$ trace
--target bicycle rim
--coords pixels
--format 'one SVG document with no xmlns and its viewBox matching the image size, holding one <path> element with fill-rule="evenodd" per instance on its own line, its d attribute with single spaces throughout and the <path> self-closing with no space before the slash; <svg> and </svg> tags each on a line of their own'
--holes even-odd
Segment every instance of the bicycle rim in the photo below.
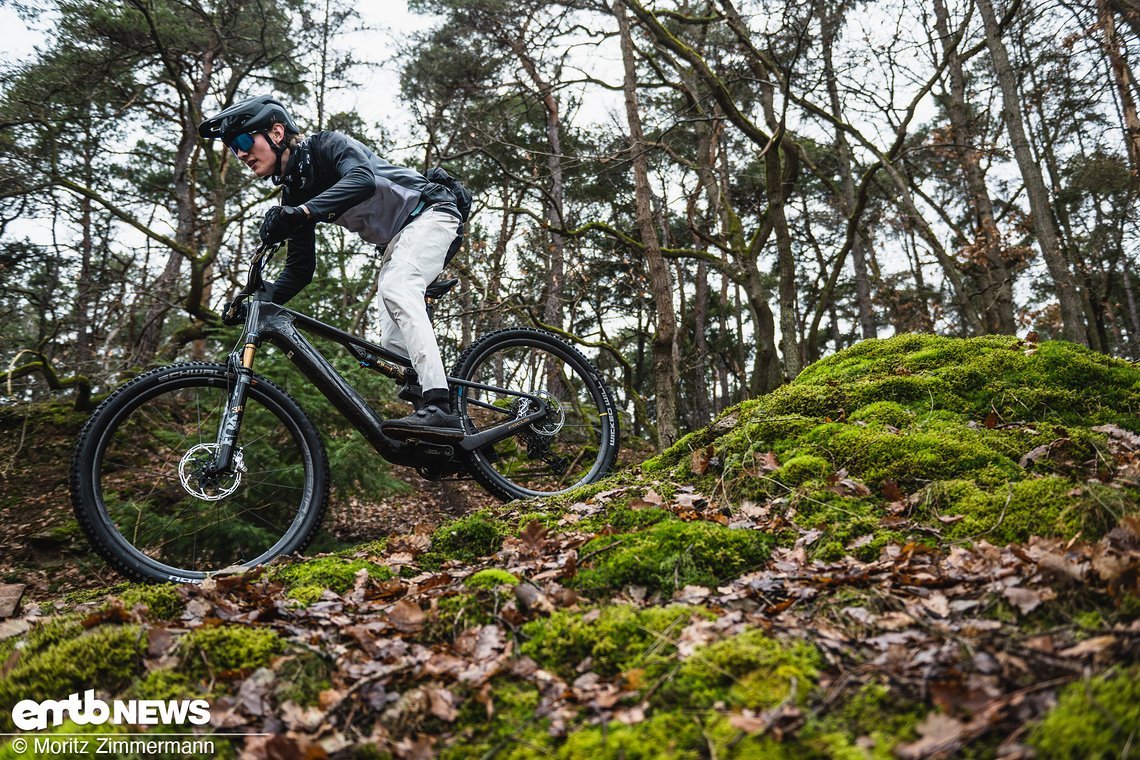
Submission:
<svg viewBox="0 0 1140 760">
<path fill-rule="evenodd" d="M 467 362 L 464 378 L 478 384 L 519 391 L 542 398 L 551 411 L 547 418 L 522 429 L 520 433 L 474 452 L 473 462 L 485 484 L 501 496 L 513 498 L 559 493 L 585 483 L 593 482 L 608 472 L 614 457 L 615 424 L 609 393 L 586 361 L 569 348 L 541 337 L 526 337 L 492 343 Z M 462 386 L 457 391 L 458 410 L 477 431 L 523 416 L 532 409 L 522 396 Z"/>
<path fill-rule="evenodd" d="M 101 520 L 109 531 L 112 552 L 120 554 L 131 568 L 144 567 L 144 575 L 195 578 L 230 567 L 258 565 L 286 551 L 307 528 L 306 521 L 314 493 L 313 453 L 296 423 L 278 401 L 252 388 L 247 400 L 235 460 L 241 464 L 234 472 L 216 479 L 203 478 L 202 468 L 213 457 L 219 421 L 229 399 L 226 386 L 193 377 L 164 383 L 140 393 L 115 413 L 100 437 L 92 468 L 93 492 Z"/>
</svg>

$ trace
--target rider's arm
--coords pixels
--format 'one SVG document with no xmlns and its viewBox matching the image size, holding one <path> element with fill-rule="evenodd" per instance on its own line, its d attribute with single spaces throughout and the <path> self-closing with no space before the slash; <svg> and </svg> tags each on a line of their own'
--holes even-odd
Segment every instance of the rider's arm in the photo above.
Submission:
<svg viewBox="0 0 1140 760">
<path fill-rule="evenodd" d="M 312 219 L 319 221 L 332 221 L 339 217 L 342 213 L 368 199 L 376 192 L 375 172 L 368 158 L 356 142 L 337 132 L 323 132 L 314 138 L 312 160 L 316 166 L 332 172 L 338 179 L 326 190 L 304 203 Z"/>
<path fill-rule="evenodd" d="M 284 304 L 312 281 L 316 266 L 315 249 L 315 225 L 307 224 L 302 227 L 288 240 L 286 261 L 283 269 L 274 284 L 273 301 L 278 304 Z"/>
</svg>

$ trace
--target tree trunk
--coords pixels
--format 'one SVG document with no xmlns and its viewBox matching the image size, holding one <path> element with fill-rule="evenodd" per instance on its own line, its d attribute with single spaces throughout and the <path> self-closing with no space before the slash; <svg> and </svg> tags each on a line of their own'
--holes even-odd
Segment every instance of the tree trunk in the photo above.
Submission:
<svg viewBox="0 0 1140 760">
<path fill-rule="evenodd" d="M 856 232 L 851 252 L 855 278 L 856 302 L 860 330 L 863 338 L 876 338 L 877 332 L 871 294 L 871 285 L 867 270 L 865 238 L 861 232 Z M 825 0 L 820 7 L 821 29 L 821 49 L 824 72 L 832 113 L 837 119 L 842 120 L 842 107 L 839 99 L 837 79 L 833 63 L 833 45 L 836 33 L 843 17 L 839 5 L 833 6 Z M 854 212 L 856 201 L 855 183 L 852 169 L 851 151 L 843 129 L 835 127 L 835 150 L 841 182 L 842 196 L 839 200 L 842 213 L 848 218 Z"/>
<path fill-rule="evenodd" d="M 562 304 L 562 294 L 564 279 L 564 239 L 559 230 L 564 229 L 564 186 L 562 166 L 560 106 L 553 93 L 553 87 L 541 74 L 535 61 L 528 53 L 523 39 L 517 38 L 510 41 L 512 50 L 534 85 L 546 112 L 546 132 L 550 150 L 546 159 L 550 179 L 549 194 L 543 199 L 549 238 L 547 253 L 546 290 L 543 318 L 545 323 L 560 329 L 564 327 L 564 310 Z"/>
<path fill-rule="evenodd" d="M 1056 287 L 1063 325 L 1063 336 L 1070 341 L 1087 345 L 1088 339 L 1081 300 L 1070 266 L 1061 248 L 1060 237 L 1052 213 L 1050 198 L 1039 167 L 1034 160 L 1029 144 L 1022 115 L 1016 74 L 1010 62 L 1008 52 L 1000 36 L 1000 31 L 991 0 L 976 0 L 985 31 L 985 41 L 991 57 L 1002 95 L 1002 111 L 1015 157 L 1027 191 L 1034 229 L 1047 267 Z"/>
<path fill-rule="evenodd" d="M 985 272 L 980 289 L 982 315 L 989 333 L 1014 334 L 1016 330 L 1013 301 L 1012 276 L 1004 258 L 992 201 L 985 183 L 981 152 L 977 147 L 978 137 L 966 105 L 966 84 L 963 68 L 949 24 L 949 14 L 944 0 L 933 0 L 936 16 L 936 29 L 943 42 L 949 78 L 949 86 L 945 93 L 947 110 L 953 133 L 954 152 L 965 176 L 969 202 L 974 211 L 976 227 L 975 247 L 980 250 L 981 256 L 975 256 L 975 261 Z"/>
<path fill-rule="evenodd" d="M 1114 18 L 1106 0 L 1098 0 L 1097 4 L 1100 23 L 1105 37 L 1105 45 L 1120 100 L 1125 132 L 1125 143 L 1134 174 L 1140 174 L 1140 118 L 1133 93 L 1135 81 L 1122 49 L 1121 40 L 1116 30 Z"/>
<path fill-rule="evenodd" d="M 777 260 L 779 276 L 779 296 L 781 339 L 784 362 L 784 377 L 789 380 L 795 378 L 803 368 L 803 363 L 798 336 L 798 319 L 796 301 L 796 268 L 790 232 L 788 228 L 785 210 L 785 200 L 796 171 L 797 160 L 791 152 L 782 149 L 782 140 L 774 144 L 765 156 L 766 166 L 766 182 L 768 193 L 768 213 L 772 217 L 777 247 Z M 782 153 L 785 161 L 779 160 Z"/>
<path fill-rule="evenodd" d="M 624 70 L 623 90 L 630 133 L 630 154 L 633 167 L 637 221 L 650 276 L 651 291 L 656 307 L 657 323 L 653 346 L 654 379 L 657 402 L 656 406 L 658 446 L 663 449 L 678 441 L 677 404 L 676 320 L 673 304 L 673 290 L 669 270 L 661 253 L 652 213 L 648 168 L 636 89 L 637 85 L 634 52 L 629 25 L 622 0 L 613 0 L 613 12 L 618 21 Z"/>
</svg>

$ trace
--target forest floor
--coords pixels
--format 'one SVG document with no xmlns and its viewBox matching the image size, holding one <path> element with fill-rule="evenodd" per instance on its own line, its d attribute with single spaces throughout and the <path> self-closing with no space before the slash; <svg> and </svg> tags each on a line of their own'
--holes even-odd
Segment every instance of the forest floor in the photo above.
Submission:
<svg viewBox="0 0 1140 760">
<path fill-rule="evenodd" d="M 24 586 L 22 596 L 25 602 L 45 601 L 78 591 L 112 591 L 123 582 L 90 548 L 73 514 L 68 483 L 71 454 L 87 415 L 53 406 L 49 414 L 40 409 L 27 409 L 0 417 L 0 525 L 4 526 L 0 564 L 0 583 Z M 357 497 L 334 498 L 321 531 L 313 541 L 314 551 L 351 546 L 403 533 L 430 531 L 442 523 L 494 504 L 495 500 L 471 480 L 427 481 L 405 468 L 392 468 L 391 476 L 408 488 L 370 501 Z"/>
<path fill-rule="evenodd" d="M 190 586 L 89 585 L 90 557 L 45 574 L 31 586 L 23 607 L 0 626 L 0 708 L 22 699 L 55 699 L 96 686 L 107 699 L 207 699 L 214 731 L 251 734 L 242 741 L 219 740 L 211 755 L 254 758 L 385 757 L 743 758 L 1130 757 L 1140 748 L 1140 368 L 1064 343 L 901 336 L 858 345 L 809 367 L 795 382 L 732 410 L 656 458 L 624 468 L 607 481 L 558 498 L 482 506 L 472 492 L 450 491 L 410 511 L 406 497 L 352 546 Z M 15 546 L 29 559 L 55 524 L 23 504 Z M 0 744 L 0 760 L 23 756 L 10 744 Z M 113 730 L 66 724 L 55 732 Z M 10 731 L 10 717 L 0 709 L 0 731 Z M 61 481 L 50 499 L 67 501 Z M 59 593 L 87 582 L 85 593 Z"/>
</svg>

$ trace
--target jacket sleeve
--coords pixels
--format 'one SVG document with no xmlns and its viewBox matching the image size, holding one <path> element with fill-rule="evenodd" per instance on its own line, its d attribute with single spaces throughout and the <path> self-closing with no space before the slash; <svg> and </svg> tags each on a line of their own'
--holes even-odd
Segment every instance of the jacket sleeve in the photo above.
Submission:
<svg viewBox="0 0 1140 760">
<path fill-rule="evenodd" d="M 274 284 L 273 303 L 284 304 L 312 281 L 316 266 L 315 247 L 315 224 L 305 224 L 288 240 L 286 264 Z"/>
<path fill-rule="evenodd" d="M 358 146 L 338 132 L 321 133 L 320 139 L 313 147 L 313 161 L 317 166 L 334 167 L 334 174 L 340 178 L 328 188 L 305 203 L 316 220 L 326 222 L 333 221 L 346 211 L 371 197 L 376 191 L 374 170 L 367 157 Z"/>
</svg>

